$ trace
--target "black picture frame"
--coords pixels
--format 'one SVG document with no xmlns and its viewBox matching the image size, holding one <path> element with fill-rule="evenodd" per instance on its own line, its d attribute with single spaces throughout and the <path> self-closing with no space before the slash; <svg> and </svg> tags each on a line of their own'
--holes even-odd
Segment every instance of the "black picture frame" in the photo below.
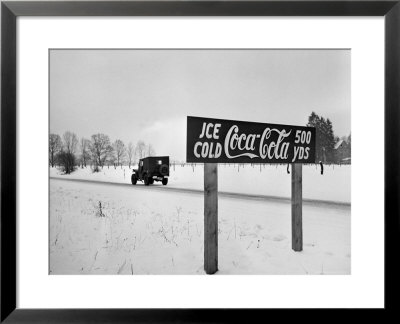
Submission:
<svg viewBox="0 0 400 324">
<path fill-rule="evenodd" d="M 237 310 L 217 309 L 213 310 L 173 309 L 16 309 L 17 292 L 16 277 L 16 196 L 17 190 L 16 173 L 17 153 L 16 94 L 16 43 L 17 39 L 16 20 L 18 16 L 385 16 L 385 173 L 385 315 L 391 310 L 395 311 L 397 305 L 395 295 L 399 282 L 398 268 L 393 265 L 398 256 L 398 241 L 400 229 L 399 209 L 400 153 L 400 7 L 400 0 L 344 1 L 321 0 L 305 1 L 286 1 L 262 0 L 258 1 L 105 1 L 98 2 L 90 1 L 2 1 L 1 6 L 1 243 L 1 305 L 0 321 L 10 323 L 44 322 L 48 323 L 127 322 L 229 322 L 244 317 L 250 322 L 258 316 L 265 316 L 266 310 Z M 376 310 L 377 318 L 382 319 L 382 310 Z M 308 316 L 304 311 L 298 313 L 300 317 Z M 367 313 L 368 318 L 373 314 Z"/>
</svg>

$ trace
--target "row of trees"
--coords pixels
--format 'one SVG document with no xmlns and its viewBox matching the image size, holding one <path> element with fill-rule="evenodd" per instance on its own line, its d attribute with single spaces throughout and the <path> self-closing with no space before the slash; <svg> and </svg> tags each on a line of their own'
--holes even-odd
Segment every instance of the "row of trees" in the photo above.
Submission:
<svg viewBox="0 0 400 324">
<path fill-rule="evenodd" d="M 118 139 L 112 143 L 108 135 L 99 133 L 92 135 L 90 139 L 82 137 L 79 141 L 75 133 L 68 131 L 61 136 L 57 134 L 50 134 L 49 139 L 49 163 L 51 167 L 59 165 L 63 168 L 64 172 L 68 174 L 72 172 L 77 165 L 84 167 L 91 165 L 94 171 L 99 171 L 99 168 L 108 165 L 118 166 L 124 164 L 128 164 L 130 168 L 137 160 L 146 156 L 150 156 L 155 155 L 155 151 L 152 145 L 140 140 L 135 145 L 130 141 L 127 146 L 122 140 Z"/>
<path fill-rule="evenodd" d="M 68 131 L 61 136 L 57 134 L 50 134 L 49 139 L 49 164 L 53 167 L 57 165 L 61 165 L 65 173 L 71 173 L 78 164 L 84 167 L 91 165 L 94 171 L 99 171 L 99 168 L 108 165 L 120 166 L 124 164 L 131 165 L 136 164 L 137 160 L 146 156 L 153 156 L 156 154 L 152 145 L 140 140 L 135 145 L 130 141 L 127 146 L 120 138 L 111 143 L 109 136 L 101 133 L 95 134 L 89 139 L 83 137 L 79 140 L 75 133 Z M 340 138 L 334 135 L 333 126 L 329 118 L 326 119 L 312 112 L 308 119 L 307 126 L 312 126 L 316 128 L 316 161 L 322 161 L 328 163 L 332 163 L 336 161 L 335 150 L 335 145 L 339 140 L 343 140 L 347 145 L 351 153 L 351 135 Z"/>
<path fill-rule="evenodd" d="M 349 148 L 349 154 L 351 154 L 351 135 L 340 138 L 334 135 L 333 127 L 332 123 L 329 118 L 325 119 L 324 117 L 318 115 L 313 111 L 308 118 L 307 126 L 311 126 L 316 128 L 316 162 L 320 161 L 328 163 L 333 163 L 337 161 L 335 149 L 335 144 L 340 140 L 345 141 Z"/>
</svg>

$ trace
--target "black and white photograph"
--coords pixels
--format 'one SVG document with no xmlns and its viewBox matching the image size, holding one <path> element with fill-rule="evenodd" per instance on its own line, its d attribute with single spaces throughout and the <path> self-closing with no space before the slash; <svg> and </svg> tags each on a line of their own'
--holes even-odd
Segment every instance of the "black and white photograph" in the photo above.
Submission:
<svg viewBox="0 0 400 324">
<path fill-rule="evenodd" d="M 62 49 L 49 49 L 49 275 L 351 275 L 351 49 Z"/>
</svg>

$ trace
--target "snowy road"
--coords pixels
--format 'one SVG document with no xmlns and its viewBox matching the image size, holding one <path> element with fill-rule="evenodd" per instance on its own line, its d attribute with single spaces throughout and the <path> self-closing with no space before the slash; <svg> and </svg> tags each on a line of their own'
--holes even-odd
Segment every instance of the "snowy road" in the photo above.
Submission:
<svg viewBox="0 0 400 324">
<path fill-rule="evenodd" d="M 287 173 L 287 165 L 233 165 L 219 164 L 218 169 L 218 187 L 220 192 L 267 197 L 284 197 L 287 201 L 291 196 L 291 175 Z M 324 201 L 344 203 L 350 206 L 351 200 L 351 165 L 339 166 L 335 165 L 325 166 L 323 175 L 320 174 L 319 166 L 305 165 L 303 169 L 303 197 L 305 201 Z M 116 167 L 104 167 L 98 172 L 94 172 L 90 166 L 83 168 L 78 168 L 72 173 L 67 175 L 57 168 L 50 168 L 49 172 L 50 178 L 85 180 L 112 183 L 130 184 L 130 177 L 132 170 L 128 166 Z M 203 192 L 204 184 L 204 165 L 183 164 L 185 165 L 171 165 L 169 182 L 166 189 L 171 191 L 171 188 L 184 189 L 191 191 Z M 155 184 L 162 187 L 159 183 Z"/>
<path fill-rule="evenodd" d="M 203 274 L 203 196 L 196 191 L 170 189 L 160 186 L 147 187 L 124 184 L 106 184 L 97 182 L 50 179 L 50 230 L 49 245 L 51 274 Z M 250 199 L 246 197 L 219 195 L 219 274 L 350 274 L 351 264 L 351 222 L 349 205 L 305 204 L 303 208 L 304 250 L 300 252 L 292 252 L 291 247 L 290 203 L 282 200 Z"/>
<path fill-rule="evenodd" d="M 128 187 L 133 190 L 150 191 L 154 190 L 169 191 L 184 193 L 204 194 L 203 190 L 194 189 L 186 188 L 180 188 L 169 186 L 164 186 L 161 184 L 155 183 L 149 186 L 144 186 L 141 182 L 134 186 L 129 183 L 122 183 L 97 180 L 75 179 L 71 178 L 49 177 L 53 180 L 69 181 L 85 183 L 89 183 L 113 186 L 119 186 Z M 286 202 L 290 202 L 290 198 L 274 196 L 269 196 L 253 194 L 236 193 L 230 192 L 218 191 L 219 197 L 226 197 L 246 199 L 260 200 L 267 201 Z M 321 206 L 332 206 L 330 207 L 338 206 L 349 207 L 350 203 L 342 202 L 329 201 L 310 199 L 303 199 L 303 203 L 306 205 Z"/>
</svg>

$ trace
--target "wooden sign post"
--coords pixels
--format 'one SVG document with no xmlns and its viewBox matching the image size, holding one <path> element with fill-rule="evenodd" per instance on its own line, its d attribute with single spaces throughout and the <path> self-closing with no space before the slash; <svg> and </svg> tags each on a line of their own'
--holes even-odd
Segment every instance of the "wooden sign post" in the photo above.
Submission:
<svg viewBox="0 0 400 324">
<path fill-rule="evenodd" d="M 315 163 L 316 147 L 316 129 L 311 127 L 261 123 L 195 117 L 187 116 L 187 142 L 186 161 L 194 163 L 204 163 L 204 269 L 207 274 L 214 274 L 218 269 L 218 163 L 292 163 L 292 250 L 297 251 L 302 251 L 302 163 Z"/>
<path fill-rule="evenodd" d="M 291 192 L 291 216 L 292 238 L 292 249 L 295 251 L 302 251 L 303 247 L 302 221 L 302 164 L 292 163 L 292 169 Z"/>
<path fill-rule="evenodd" d="M 213 274 L 218 271 L 218 165 L 215 163 L 205 163 L 204 166 L 204 269 L 207 274 Z"/>
</svg>

